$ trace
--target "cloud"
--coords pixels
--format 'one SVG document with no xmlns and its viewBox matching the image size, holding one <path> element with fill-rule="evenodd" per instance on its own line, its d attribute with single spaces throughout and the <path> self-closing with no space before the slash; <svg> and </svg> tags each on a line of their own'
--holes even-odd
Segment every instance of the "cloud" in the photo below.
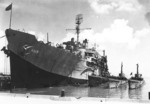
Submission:
<svg viewBox="0 0 150 104">
<path fill-rule="evenodd" d="M 133 1 L 126 0 L 124 1 L 120 1 L 119 4 L 118 8 L 115 10 L 120 11 L 124 11 L 133 12 L 140 11 L 142 9 L 142 5 L 139 4 L 137 0 L 131 0 Z"/>
<path fill-rule="evenodd" d="M 142 9 L 142 5 L 140 5 L 140 3 L 136 0 L 131 0 L 133 1 L 129 0 L 106 0 L 108 1 L 102 0 L 89 0 L 89 3 L 91 7 L 96 13 L 101 14 L 107 14 L 111 11 L 122 11 L 133 12 L 140 11 Z"/>
<path fill-rule="evenodd" d="M 122 19 L 117 19 L 109 26 L 111 27 L 104 28 L 102 32 L 100 33 L 95 33 L 94 30 L 86 30 L 82 32 L 81 31 L 80 37 L 80 41 L 84 40 L 86 38 L 89 40 L 90 44 L 95 44 L 93 43 L 99 44 L 100 47 L 102 43 L 104 43 L 119 44 L 126 45 L 128 49 L 132 49 L 136 48 L 136 47 L 140 42 L 141 39 L 145 37 L 149 34 L 150 34 L 150 30 L 146 28 L 144 28 L 140 30 L 136 30 L 130 26 L 128 24 L 128 20 Z M 64 39 L 61 41 L 69 41 L 73 36 L 76 40 L 76 35 L 75 35 L 72 33 L 68 33 Z"/>
<path fill-rule="evenodd" d="M 47 38 L 46 40 L 47 36 L 46 38 L 47 35 L 41 32 L 38 32 L 38 33 L 34 31 L 29 31 L 27 32 L 33 35 L 35 35 L 35 37 L 36 37 L 38 41 L 44 41 L 42 42 L 46 43 Z"/>
<path fill-rule="evenodd" d="M 146 11 L 150 11 L 150 0 L 138 0 L 139 3 L 144 6 Z"/>
<path fill-rule="evenodd" d="M 118 20 L 114 20 L 113 24 L 110 24 L 112 25 L 108 28 L 104 29 L 102 33 L 101 33 L 104 39 L 104 41 L 106 41 L 116 43 L 126 43 L 130 41 L 131 38 L 132 40 L 132 37 L 133 29 L 127 25 L 128 23 L 128 21 L 123 19 L 116 19 Z"/>
<path fill-rule="evenodd" d="M 91 5 L 90 5 L 93 10 L 97 13 L 107 13 L 105 14 L 109 13 L 109 11 L 113 9 L 113 5 L 109 4 L 110 5 L 106 4 L 100 4 L 99 5 L 98 0 L 95 0 L 91 2 L 90 1 Z"/>
<path fill-rule="evenodd" d="M 134 35 L 138 38 L 143 38 L 147 36 L 150 32 L 150 29 L 148 28 L 144 28 L 141 30 L 137 30 Z"/>
<path fill-rule="evenodd" d="M 1 29 L 0 30 L 0 37 L 2 37 L 4 38 L 0 38 L 0 49 L 1 51 L 2 47 L 6 45 L 6 37 L 4 37 L 2 36 L 5 36 L 5 32 Z"/>
<path fill-rule="evenodd" d="M 5 72 L 6 74 L 6 68 L 7 70 L 7 74 L 9 71 L 7 68 L 8 68 L 7 63 L 8 65 L 8 58 L 6 58 L 6 56 L 3 51 L 0 51 L 0 63 L 1 61 L 0 68 L 0 72 Z M 0 50 L 5 46 L 7 45 L 6 38 L 4 37 L 2 38 L 0 38 Z M 1 28 L 0 30 L 0 37 L 4 36 L 5 34 L 5 33 Z"/>
<path fill-rule="evenodd" d="M 147 12 L 145 15 L 145 17 L 147 20 L 150 26 L 150 12 Z"/>
</svg>

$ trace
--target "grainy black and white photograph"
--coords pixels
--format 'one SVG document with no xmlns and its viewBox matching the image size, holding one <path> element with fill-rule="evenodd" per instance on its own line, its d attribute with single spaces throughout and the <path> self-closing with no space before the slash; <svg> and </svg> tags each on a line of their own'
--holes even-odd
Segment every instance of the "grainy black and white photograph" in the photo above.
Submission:
<svg viewBox="0 0 150 104">
<path fill-rule="evenodd" d="M 110 104 L 115 103 L 115 104 L 126 103 L 150 103 L 150 0 L 0 0 L 0 102 L 4 102 L 1 104 L 28 104 L 73 103 L 79 103 L 83 104 L 92 103 L 106 103 Z"/>
</svg>

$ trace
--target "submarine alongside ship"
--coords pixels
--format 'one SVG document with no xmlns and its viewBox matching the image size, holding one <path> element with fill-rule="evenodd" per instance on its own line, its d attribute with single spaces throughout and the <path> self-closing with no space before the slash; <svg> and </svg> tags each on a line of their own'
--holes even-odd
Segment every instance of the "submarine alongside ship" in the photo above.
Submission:
<svg viewBox="0 0 150 104">
<path fill-rule="evenodd" d="M 123 64 L 121 64 L 121 74 L 120 72 L 119 76 L 117 76 L 107 75 L 107 76 L 103 74 L 104 75 L 90 75 L 89 78 L 89 86 L 99 86 L 104 83 L 106 83 L 105 86 L 105 87 L 110 88 L 116 88 L 121 86 L 125 84 L 127 84 L 128 80 L 125 76 L 123 72 Z"/>
<path fill-rule="evenodd" d="M 139 68 L 138 70 L 139 66 L 137 63 L 137 74 L 136 72 L 135 76 L 131 77 L 128 81 L 129 85 L 128 83 L 129 87 L 129 89 L 135 89 L 141 87 L 144 83 L 145 82 L 143 78 L 142 79 L 142 74 L 139 74 Z M 132 73 L 131 72 L 131 74 L 132 74 Z"/>
<path fill-rule="evenodd" d="M 73 85 L 78 86 L 82 85 L 91 86 L 98 86 L 104 84 L 106 84 L 108 88 L 116 88 L 129 82 L 129 88 L 132 88 L 134 82 L 138 83 L 140 83 L 135 85 L 140 87 L 141 83 L 139 80 L 144 80 L 140 78 L 137 72 L 136 77 L 132 77 L 128 82 L 127 78 L 124 75 L 122 69 L 123 65 L 121 65 L 121 73 L 117 76 L 112 76 L 110 75 L 107 63 L 107 56 L 105 55 L 105 51 L 103 51 L 103 55 L 100 55 L 95 48 L 88 48 L 88 40 L 86 39 L 81 43 L 79 42 L 80 26 L 81 23 L 83 18 L 81 14 L 79 14 L 76 18 L 76 28 L 75 28 L 77 36 L 77 41 L 75 41 L 72 37 L 71 41 L 65 42 L 62 44 L 66 45 L 65 50 L 62 45 L 52 46 L 50 42 L 46 43 L 46 44 L 40 41 L 38 41 L 34 35 L 16 30 L 14 30 L 10 28 L 6 30 L 6 37 L 8 41 L 8 45 L 2 49 L 6 55 L 10 57 L 10 65 L 11 79 L 10 88 L 39 88 L 52 86 L 67 85 Z"/>
</svg>

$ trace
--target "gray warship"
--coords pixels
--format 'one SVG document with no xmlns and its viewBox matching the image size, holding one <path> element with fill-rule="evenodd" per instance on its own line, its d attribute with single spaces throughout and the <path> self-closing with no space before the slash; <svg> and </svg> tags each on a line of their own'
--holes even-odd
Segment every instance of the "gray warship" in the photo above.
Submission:
<svg viewBox="0 0 150 104">
<path fill-rule="evenodd" d="M 77 36 L 77 41 L 75 41 L 73 37 L 70 42 L 69 41 L 62 43 L 67 46 L 64 49 L 61 45 L 53 46 L 52 46 L 50 42 L 45 43 L 37 40 L 35 36 L 31 34 L 24 32 L 16 30 L 10 29 L 12 28 L 6 29 L 6 37 L 8 41 L 8 45 L 2 49 L 7 56 L 10 57 L 10 62 L 11 82 L 11 88 L 37 88 L 53 86 L 64 85 L 68 85 L 68 84 L 80 86 L 81 85 L 88 85 L 88 75 L 93 74 L 96 69 L 98 74 L 102 75 L 109 75 L 107 63 L 107 56 L 105 56 L 105 52 L 102 56 L 93 48 L 88 48 L 88 40 L 86 39 L 82 41 L 84 42 L 79 42 L 80 26 L 81 23 L 83 18 L 81 14 L 79 14 L 76 18 L 76 28 L 75 28 Z"/>
</svg>

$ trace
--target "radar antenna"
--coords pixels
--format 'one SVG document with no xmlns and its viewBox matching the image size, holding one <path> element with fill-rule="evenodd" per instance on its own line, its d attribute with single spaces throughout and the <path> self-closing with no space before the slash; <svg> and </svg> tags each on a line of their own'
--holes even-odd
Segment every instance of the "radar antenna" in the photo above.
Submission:
<svg viewBox="0 0 150 104">
<path fill-rule="evenodd" d="M 66 31 L 71 30 L 76 30 L 77 38 L 77 46 L 79 43 L 79 38 L 80 30 L 90 30 L 92 28 L 84 28 L 80 29 L 80 25 L 83 21 L 83 15 L 82 14 L 78 14 L 76 17 L 76 28 L 74 29 L 66 29 Z"/>
</svg>

